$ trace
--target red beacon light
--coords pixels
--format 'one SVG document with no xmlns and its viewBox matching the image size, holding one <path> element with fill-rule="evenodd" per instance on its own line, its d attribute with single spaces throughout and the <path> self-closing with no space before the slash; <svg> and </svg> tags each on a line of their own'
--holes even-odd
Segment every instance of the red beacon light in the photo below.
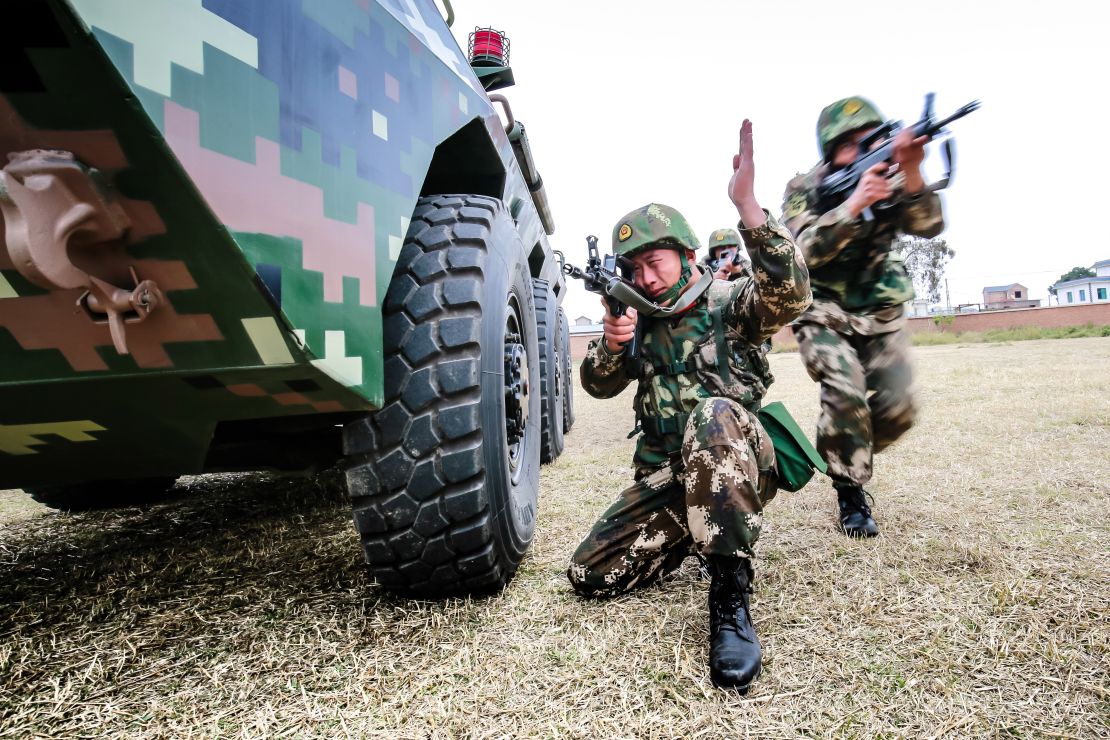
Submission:
<svg viewBox="0 0 1110 740">
<path fill-rule="evenodd" d="M 509 67 L 509 39 L 503 32 L 488 28 L 476 27 L 469 37 L 469 62 L 472 67 Z"/>
</svg>

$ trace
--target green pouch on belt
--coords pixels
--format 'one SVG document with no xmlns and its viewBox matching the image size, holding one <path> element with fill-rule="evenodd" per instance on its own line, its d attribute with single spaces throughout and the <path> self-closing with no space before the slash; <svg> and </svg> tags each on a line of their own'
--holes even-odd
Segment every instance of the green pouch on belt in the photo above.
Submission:
<svg viewBox="0 0 1110 740">
<path fill-rule="evenodd" d="M 759 409 L 757 413 L 762 425 L 771 438 L 775 450 L 779 480 L 778 487 L 790 491 L 798 491 L 811 479 L 815 470 L 826 473 L 827 466 L 786 408 L 781 402 L 773 402 Z"/>
</svg>

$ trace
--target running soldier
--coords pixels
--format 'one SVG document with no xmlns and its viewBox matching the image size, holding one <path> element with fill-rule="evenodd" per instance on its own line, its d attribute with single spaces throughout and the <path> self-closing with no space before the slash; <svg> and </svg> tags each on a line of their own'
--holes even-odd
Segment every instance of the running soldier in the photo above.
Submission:
<svg viewBox="0 0 1110 740">
<path fill-rule="evenodd" d="M 810 271 L 814 303 L 793 325 L 801 356 L 810 376 L 820 384 L 821 413 L 817 427 L 817 448 L 828 465 L 838 499 L 841 527 L 848 536 L 871 537 L 879 533 L 863 487 L 872 479 L 873 455 L 889 446 L 911 428 L 916 415 L 904 306 L 914 295 L 912 281 L 894 248 L 901 233 L 933 238 L 945 228 L 940 197 L 926 187 L 921 171 L 927 137 L 913 138 L 908 128 L 899 133 L 894 146 L 894 166 L 875 165 L 863 176 L 854 192 L 840 206 L 823 213 L 816 199 L 816 187 L 827 174 L 854 162 L 861 141 L 884 122 L 876 106 L 862 97 L 852 97 L 835 102 L 821 112 L 816 130 L 822 162 L 809 173 L 794 178 L 787 186 L 782 214 Z M 894 198 L 896 206 L 877 212 L 873 221 L 862 217 L 866 209 Z"/>
</svg>

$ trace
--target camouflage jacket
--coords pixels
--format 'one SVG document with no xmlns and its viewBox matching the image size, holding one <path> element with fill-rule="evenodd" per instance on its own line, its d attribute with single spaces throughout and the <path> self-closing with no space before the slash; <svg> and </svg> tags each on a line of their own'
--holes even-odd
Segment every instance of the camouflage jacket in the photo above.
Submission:
<svg viewBox="0 0 1110 740">
<path fill-rule="evenodd" d="M 754 276 L 732 281 L 717 280 L 687 311 L 669 318 L 642 317 L 641 360 L 626 364 L 623 354 L 610 354 L 602 337 L 591 342 L 580 372 L 584 389 L 596 398 L 616 397 L 634 378 L 638 383 L 634 404 L 641 432 L 633 462 L 640 468 L 664 464 L 678 453 L 687 417 L 701 399 L 716 396 L 728 397 L 754 410 L 758 406 L 772 379 L 760 344 L 804 311 L 811 301 L 808 272 L 788 230 L 770 215 L 765 225 L 752 229 L 739 228 L 753 262 Z M 723 354 L 728 362 L 717 363 Z"/>
<path fill-rule="evenodd" d="M 906 198 L 888 215 L 868 223 L 859 218 L 852 219 L 843 205 L 824 213 L 816 211 L 816 187 L 828 170 L 822 163 L 809 172 L 791 179 L 784 197 L 783 220 L 794 236 L 810 272 L 814 300 L 812 306 L 798 321 L 821 324 L 839 331 L 873 334 L 896 330 L 904 323 L 904 303 L 914 297 L 913 285 L 899 254 L 892 249 L 900 232 L 929 238 L 937 235 L 945 228 L 939 195 L 929 190 Z"/>
</svg>

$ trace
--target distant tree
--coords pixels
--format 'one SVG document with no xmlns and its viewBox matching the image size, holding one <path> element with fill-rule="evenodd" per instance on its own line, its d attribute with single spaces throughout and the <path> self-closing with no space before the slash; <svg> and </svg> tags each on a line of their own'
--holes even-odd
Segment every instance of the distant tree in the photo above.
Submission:
<svg viewBox="0 0 1110 740">
<path fill-rule="evenodd" d="M 944 238 L 928 238 L 906 235 L 901 235 L 899 239 L 898 249 L 903 257 L 905 266 L 912 279 L 918 295 L 925 297 L 932 303 L 940 303 L 940 288 L 943 282 L 946 265 L 955 253 L 947 244 Z"/>
<path fill-rule="evenodd" d="M 1084 267 L 1075 267 L 1062 275 L 1056 282 L 1058 283 L 1076 279 L 1096 277 L 1096 273 L 1091 269 Z M 1048 287 L 1048 292 L 1054 296 L 1058 294 L 1054 284 Z"/>
</svg>

